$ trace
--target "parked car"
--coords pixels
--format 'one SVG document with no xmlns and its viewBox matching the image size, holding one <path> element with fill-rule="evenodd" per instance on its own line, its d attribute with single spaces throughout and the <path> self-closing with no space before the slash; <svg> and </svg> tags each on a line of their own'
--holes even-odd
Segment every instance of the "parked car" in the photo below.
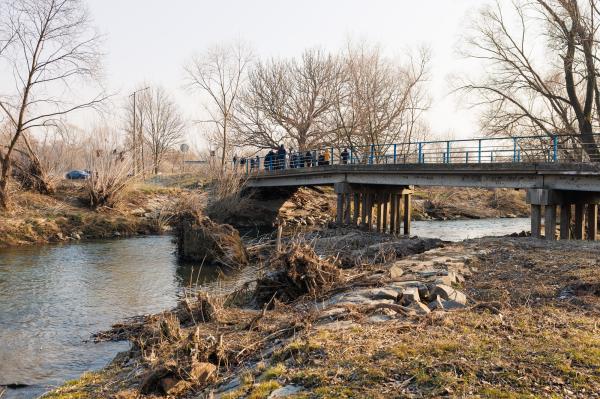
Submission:
<svg viewBox="0 0 600 399">
<path fill-rule="evenodd" d="M 76 180 L 85 180 L 90 178 L 90 174 L 86 171 L 76 170 L 74 170 L 67 173 L 66 176 L 67 179 Z"/>
</svg>

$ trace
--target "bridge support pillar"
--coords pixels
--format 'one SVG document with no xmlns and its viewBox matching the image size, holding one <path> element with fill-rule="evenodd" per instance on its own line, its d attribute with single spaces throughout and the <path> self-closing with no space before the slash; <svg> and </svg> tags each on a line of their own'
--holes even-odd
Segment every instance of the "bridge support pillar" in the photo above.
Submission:
<svg viewBox="0 0 600 399">
<path fill-rule="evenodd" d="M 351 223 L 351 216 L 352 198 L 352 194 L 350 193 L 345 193 L 344 196 L 345 200 L 344 209 L 344 221 L 345 225 L 350 225 Z"/>
<path fill-rule="evenodd" d="M 396 212 L 397 206 L 396 208 L 397 202 L 397 194 L 393 193 L 392 193 L 390 197 L 391 197 L 390 208 L 390 234 L 395 235 L 396 233 L 396 224 L 397 214 L 396 216 L 397 210 Z"/>
<path fill-rule="evenodd" d="M 409 236 L 411 231 L 412 208 L 412 194 L 404 194 L 404 235 Z"/>
<path fill-rule="evenodd" d="M 541 219 L 542 221 L 541 213 L 542 215 L 541 209 L 541 205 L 531 204 L 531 233 L 533 238 L 541 239 Z"/>
<path fill-rule="evenodd" d="M 574 235 L 575 240 L 583 240 L 585 236 L 585 205 L 582 203 L 575 203 L 575 216 Z"/>
<path fill-rule="evenodd" d="M 556 240 L 556 209 L 557 209 L 556 205 L 545 205 L 545 216 L 544 220 L 545 226 L 545 238 L 548 240 Z"/>
<path fill-rule="evenodd" d="M 556 229 L 556 208 L 560 205 L 560 240 L 568 240 L 572 237 L 578 240 L 582 240 L 586 238 L 586 218 L 587 220 L 587 239 L 595 241 L 597 239 L 598 227 L 598 205 L 600 202 L 600 193 L 593 192 L 557 190 L 535 189 L 530 189 L 527 193 L 527 201 L 531 206 L 532 237 L 539 238 L 541 210 L 541 206 L 545 206 L 545 233 L 546 239 L 551 240 L 555 239 Z M 575 205 L 573 234 L 571 234 L 572 205 Z"/>
<path fill-rule="evenodd" d="M 597 241 L 598 214 L 598 204 L 588 204 L 588 240 L 593 241 Z"/>
<path fill-rule="evenodd" d="M 560 209 L 560 240 L 569 240 L 571 237 L 570 231 L 571 225 L 571 204 L 561 204 Z"/>
<path fill-rule="evenodd" d="M 356 226 L 358 226 L 359 217 L 360 205 L 360 194 L 358 193 L 354 193 L 353 196 L 354 203 L 352 224 Z"/>
</svg>

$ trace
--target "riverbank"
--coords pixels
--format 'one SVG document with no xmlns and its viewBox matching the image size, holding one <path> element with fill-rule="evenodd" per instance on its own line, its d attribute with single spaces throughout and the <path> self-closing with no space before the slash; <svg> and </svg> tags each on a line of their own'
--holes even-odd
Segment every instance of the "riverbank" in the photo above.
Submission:
<svg viewBox="0 0 600 399">
<path fill-rule="evenodd" d="M 452 244 L 418 240 L 392 240 L 378 235 L 349 231 L 335 231 L 309 237 L 319 255 L 345 254 L 346 258 L 317 261 L 318 269 L 300 270 L 289 279 L 310 275 L 308 289 L 301 297 L 272 295 L 264 308 L 257 301 L 256 290 L 221 301 L 200 296 L 170 312 L 139 319 L 136 323 L 119 326 L 114 332 L 135 342 L 132 350 L 118 356 L 104 371 L 88 374 L 48 395 L 53 398 L 139 397 L 168 394 L 172 397 L 266 398 L 271 397 L 386 397 L 397 395 L 408 397 L 456 396 L 507 397 L 597 397 L 600 390 L 600 337 L 597 322 L 600 312 L 600 280 L 597 274 L 600 249 L 594 244 L 582 242 L 545 242 L 525 238 L 479 239 Z M 292 258 L 275 254 L 264 262 L 277 270 L 276 264 L 293 262 Z M 299 258 L 310 261 L 310 250 L 305 248 Z"/>
<path fill-rule="evenodd" d="M 188 189 L 175 186 L 167 186 L 151 182 L 133 184 L 123 196 L 123 200 L 117 207 L 109 209 L 91 210 L 88 205 L 84 188 L 81 182 L 64 181 L 58 187 L 56 193 L 50 196 L 24 191 L 15 192 L 14 205 L 11 210 L 0 214 L 0 248 L 22 245 L 43 244 L 83 240 L 122 237 L 129 237 L 137 235 L 159 234 L 167 230 L 174 210 L 173 205 Z"/>
</svg>

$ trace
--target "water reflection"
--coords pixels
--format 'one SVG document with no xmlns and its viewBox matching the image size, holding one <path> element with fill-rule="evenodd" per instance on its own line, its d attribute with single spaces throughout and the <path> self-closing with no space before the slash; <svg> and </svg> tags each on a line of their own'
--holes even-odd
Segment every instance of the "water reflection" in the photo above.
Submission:
<svg viewBox="0 0 600 399">
<path fill-rule="evenodd" d="M 0 250 L 0 384 L 20 383 L 29 384 L 30 388 L 6 392 L 5 398 L 21 398 L 35 397 L 48 387 L 78 376 L 83 371 L 102 367 L 119 351 L 128 348 L 126 343 L 93 344 L 84 342 L 94 332 L 109 328 L 114 322 L 130 316 L 161 311 L 175 305 L 182 287 L 189 285 L 192 265 L 178 265 L 174 253 L 174 246 L 169 237 L 147 237 L 127 240 L 78 243 L 70 245 L 21 248 Z M 216 284 L 219 275 L 206 266 L 200 275 L 192 275 L 198 283 Z"/>
</svg>

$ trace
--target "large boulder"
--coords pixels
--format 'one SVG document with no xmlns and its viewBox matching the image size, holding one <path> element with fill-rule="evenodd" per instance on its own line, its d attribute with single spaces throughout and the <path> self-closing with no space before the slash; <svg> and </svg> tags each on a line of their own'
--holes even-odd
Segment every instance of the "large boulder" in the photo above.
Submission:
<svg viewBox="0 0 600 399">
<path fill-rule="evenodd" d="M 214 223 L 210 218 L 201 216 L 193 212 L 186 212 L 180 215 L 176 230 L 178 251 L 179 257 L 183 260 L 201 262 L 228 267 L 238 267 L 248 264 L 248 256 L 242 242 L 238 231 L 230 225 Z"/>
</svg>

